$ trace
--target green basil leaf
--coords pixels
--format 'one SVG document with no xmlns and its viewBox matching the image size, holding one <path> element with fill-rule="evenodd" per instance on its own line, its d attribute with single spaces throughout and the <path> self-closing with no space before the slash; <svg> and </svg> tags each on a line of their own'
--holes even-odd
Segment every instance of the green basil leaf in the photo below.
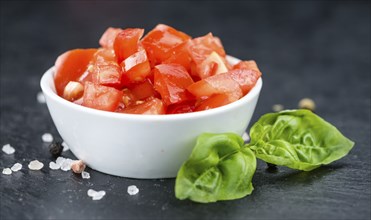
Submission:
<svg viewBox="0 0 371 220">
<path fill-rule="evenodd" d="M 251 142 L 248 146 L 255 152 L 256 157 L 269 163 L 286 166 L 295 169 L 307 171 L 312 170 L 324 164 L 328 164 L 347 155 L 354 145 L 354 143 L 343 135 L 332 125 L 315 114 L 308 110 L 287 110 L 276 113 L 271 113 L 263 115 L 252 127 L 250 131 Z"/>
<path fill-rule="evenodd" d="M 241 198 L 252 193 L 253 187 L 251 181 L 256 168 L 256 159 L 254 153 L 248 148 L 242 148 L 244 144 L 243 140 L 239 135 L 232 133 L 216 134 L 204 133 L 198 137 L 196 144 L 189 158 L 182 166 L 179 171 L 176 179 L 175 194 L 178 199 L 189 199 L 193 201 L 202 203 L 215 202 L 219 200 L 229 200 Z"/>
</svg>

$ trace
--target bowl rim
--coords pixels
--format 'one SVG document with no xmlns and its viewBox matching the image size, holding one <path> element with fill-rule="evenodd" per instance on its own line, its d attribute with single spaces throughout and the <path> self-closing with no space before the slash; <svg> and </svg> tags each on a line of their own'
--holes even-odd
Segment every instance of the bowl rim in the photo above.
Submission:
<svg viewBox="0 0 371 220">
<path fill-rule="evenodd" d="M 118 119 L 142 121 L 156 121 L 187 120 L 194 119 L 216 115 L 238 108 L 244 104 L 244 103 L 249 102 L 257 96 L 259 96 L 262 86 L 263 82 L 262 77 L 260 77 L 254 87 L 243 97 L 236 101 L 220 107 L 215 108 L 202 111 L 187 113 L 177 114 L 155 115 L 149 115 L 133 114 L 112 112 L 100 110 L 95 109 L 76 104 L 64 99 L 56 94 L 55 89 L 54 81 L 53 79 L 55 67 L 53 66 L 46 71 L 43 75 L 40 81 L 40 85 L 44 95 L 47 96 L 46 102 L 48 102 L 48 98 L 53 101 L 66 106 L 67 108 L 71 108 L 77 111 L 97 116 Z M 227 55 L 227 59 L 231 62 L 236 62 L 241 61 L 234 57 Z"/>
</svg>

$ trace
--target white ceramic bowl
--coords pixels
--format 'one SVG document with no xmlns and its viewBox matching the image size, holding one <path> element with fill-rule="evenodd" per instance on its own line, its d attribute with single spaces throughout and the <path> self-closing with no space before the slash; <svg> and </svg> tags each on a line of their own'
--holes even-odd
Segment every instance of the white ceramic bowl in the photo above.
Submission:
<svg viewBox="0 0 371 220">
<path fill-rule="evenodd" d="M 81 106 L 70 102 L 60 97 L 56 93 L 54 83 L 54 70 L 52 66 L 43 76 L 41 80 L 41 87 L 44 94 L 49 111 L 58 131 L 65 142 L 69 145 L 70 149 L 76 157 L 82 160 L 90 167 L 101 172 L 119 176 L 135 178 L 164 178 L 175 177 L 180 166 L 189 156 L 195 143 L 197 136 L 204 132 L 218 133 L 225 132 L 234 132 L 242 135 L 249 123 L 256 105 L 262 85 L 262 79 L 259 79 L 256 85 L 248 94 L 237 101 L 222 107 L 199 112 L 169 115 L 138 115 L 107 112 Z M 233 64 L 237 63 L 239 59 L 228 57 L 229 62 Z"/>
</svg>

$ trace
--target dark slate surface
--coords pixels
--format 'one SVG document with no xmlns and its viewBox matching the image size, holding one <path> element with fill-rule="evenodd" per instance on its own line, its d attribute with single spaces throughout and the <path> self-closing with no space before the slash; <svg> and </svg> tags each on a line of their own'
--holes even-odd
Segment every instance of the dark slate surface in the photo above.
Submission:
<svg viewBox="0 0 371 220">
<path fill-rule="evenodd" d="M 49 3 L 45 1 L 36 3 L 1 1 L 1 142 L 1 146 L 10 142 L 16 149 L 15 155 L 6 155 L 0 151 L 0 168 L 9 167 L 19 161 L 25 168 L 9 176 L 0 174 L 0 219 L 106 219 L 110 218 L 137 219 L 239 219 L 255 218 L 276 219 L 370 219 L 370 2 L 307 1 L 299 3 L 293 1 L 276 3 L 269 1 L 259 2 L 206 2 L 200 3 L 180 2 L 142 3 L 109 1 L 105 2 L 83 1 Z M 41 142 L 41 135 L 45 132 L 51 132 L 54 136 L 59 137 L 45 105 L 37 103 L 36 94 L 40 91 L 39 80 L 44 71 L 52 65 L 59 54 L 70 49 L 80 47 L 96 47 L 99 37 L 108 26 L 153 28 L 158 23 L 166 23 L 195 36 L 203 35 L 210 31 L 221 38 L 228 53 L 240 58 L 257 60 L 264 75 L 264 84 L 260 99 L 252 122 L 256 121 L 259 116 L 270 111 L 273 104 L 279 103 L 288 108 L 295 108 L 302 97 L 310 97 L 318 104 L 317 113 L 336 126 L 357 144 L 348 156 L 332 164 L 310 172 L 300 172 L 280 167 L 277 173 L 267 172 L 264 163 L 259 162 L 253 181 L 255 189 L 252 195 L 239 200 L 209 204 L 201 204 L 176 200 L 174 196 L 174 179 L 156 180 L 137 180 L 110 176 L 91 170 L 91 179 L 85 180 L 69 172 L 53 171 L 47 167 L 50 157 L 46 145 Z M 107 191 L 107 195 L 100 201 L 93 201 L 85 194 L 89 188 Z M 41 171 L 28 171 L 27 163 L 35 158 L 47 164 Z M 130 184 L 136 184 L 141 192 L 135 196 L 129 196 L 125 191 Z M 68 151 L 64 156 L 74 158 Z"/>
</svg>

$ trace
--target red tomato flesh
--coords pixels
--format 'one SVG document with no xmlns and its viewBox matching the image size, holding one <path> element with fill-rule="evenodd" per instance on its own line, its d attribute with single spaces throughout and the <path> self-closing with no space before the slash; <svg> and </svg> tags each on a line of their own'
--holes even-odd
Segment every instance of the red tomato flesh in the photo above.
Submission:
<svg viewBox="0 0 371 220">
<path fill-rule="evenodd" d="M 232 79 L 238 83 L 243 93 L 243 95 L 247 94 L 255 85 L 259 78 L 260 78 L 261 74 L 260 72 L 252 69 L 236 69 L 228 72 Z"/>
<path fill-rule="evenodd" d="M 113 45 L 116 37 L 118 33 L 122 31 L 122 29 L 121 28 L 117 28 L 109 27 L 104 33 L 101 37 L 99 41 L 99 44 L 104 48 L 113 48 Z"/>
<path fill-rule="evenodd" d="M 154 98 L 139 104 L 133 105 L 123 109 L 124 110 L 120 111 L 121 113 L 138 114 L 156 115 L 161 114 L 165 114 L 165 109 L 163 103 L 160 99 Z"/>
<path fill-rule="evenodd" d="M 163 101 L 166 105 L 169 105 L 182 102 L 188 100 L 192 99 L 192 98 L 185 89 L 193 83 L 192 79 L 184 67 L 178 64 L 161 64 L 154 67 L 154 87 L 156 91 L 160 93 Z"/>
<path fill-rule="evenodd" d="M 145 29 L 133 28 L 130 28 L 123 30 L 118 33 L 114 41 L 113 48 L 114 46 L 115 53 L 117 57 L 117 62 L 120 63 L 127 58 L 138 51 L 139 49 L 139 39 L 143 36 L 144 30 Z"/>
<path fill-rule="evenodd" d="M 71 81 L 78 81 L 79 77 L 85 72 L 90 61 L 97 50 L 98 49 L 74 49 L 76 50 L 71 50 L 64 53 L 57 58 L 55 65 L 55 73 L 54 80 L 57 94 L 62 97 L 65 86 Z"/>
<path fill-rule="evenodd" d="M 86 82 L 85 85 L 82 105 L 88 107 L 101 110 L 109 111 L 113 111 L 118 107 L 120 100 L 122 96 L 122 92 L 114 88 L 95 84 L 90 82 Z"/>
<path fill-rule="evenodd" d="M 140 50 L 127 58 L 120 64 L 124 72 L 123 75 L 123 84 L 126 85 L 143 81 L 145 80 L 145 78 L 149 76 L 151 72 L 151 68 L 148 60 L 147 55 L 145 50 Z"/>
<path fill-rule="evenodd" d="M 149 59 L 152 63 L 153 66 L 157 64 L 161 63 L 170 57 L 172 49 L 180 45 L 190 39 L 190 36 L 171 27 L 163 24 L 159 24 L 144 37 L 141 41 L 143 46 L 148 53 Z"/>
<path fill-rule="evenodd" d="M 215 94 L 201 102 L 197 107 L 195 110 L 196 111 L 201 111 L 215 108 L 226 105 L 235 101 L 237 100 L 235 100 L 230 98 L 230 96 L 226 94 Z"/>
</svg>

